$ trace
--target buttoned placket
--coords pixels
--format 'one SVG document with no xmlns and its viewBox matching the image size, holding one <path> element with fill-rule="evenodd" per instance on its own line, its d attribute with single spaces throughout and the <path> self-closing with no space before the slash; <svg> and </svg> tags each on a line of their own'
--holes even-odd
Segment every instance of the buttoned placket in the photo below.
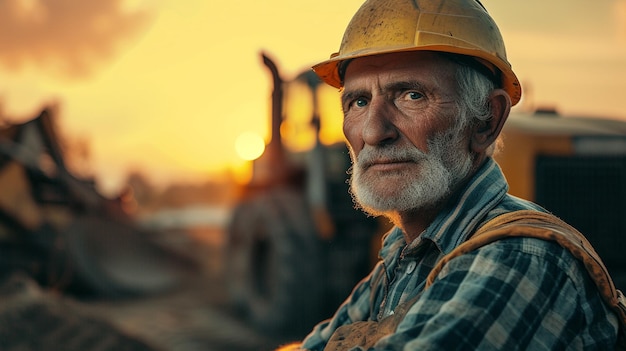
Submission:
<svg viewBox="0 0 626 351">
<path fill-rule="evenodd" d="M 384 296 L 381 302 L 378 315 L 378 320 L 395 313 L 394 309 L 389 309 L 387 304 L 389 299 L 389 295 L 392 290 L 392 286 L 401 280 L 405 278 L 406 275 L 411 275 L 416 269 L 420 257 L 428 246 L 419 236 L 413 243 L 403 248 L 398 259 L 398 264 L 394 269 L 390 279 L 389 280 L 389 274 L 385 266 L 386 278 L 384 281 Z"/>
</svg>

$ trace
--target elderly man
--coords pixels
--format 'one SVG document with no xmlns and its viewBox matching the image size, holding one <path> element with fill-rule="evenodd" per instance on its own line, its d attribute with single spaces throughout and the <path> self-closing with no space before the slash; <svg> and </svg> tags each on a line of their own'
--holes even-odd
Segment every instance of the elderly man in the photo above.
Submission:
<svg viewBox="0 0 626 351">
<path fill-rule="evenodd" d="M 370 275 L 360 282 L 332 318 L 317 325 L 301 344 L 288 346 L 283 349 L 325 350 L 609 350 L 615 347 L 618 331 L 618 319 L 601 295 L 580 259 L 555 241 L 522 236 L 503 238 L 451 258 L 427 280 L 428 275 L 442 258 L 501 215 L 522 211 L 525 215 L 547 212 L 537 205 L 509 195 L 506 180 L 492 157 L 496 142 L 512 106 L 521 99 L 521 87 L 506 58 L 504 44 L 496 24 L 478 0 L 368 0 L 354 16 L 345 33 L 339 53 L 314 67 L 315 72 L 328 84 L 342 89 L 341 99 L 344 115 L 344 130 L 353 160 L 351 190 L 358 205 L 369 214 L 387 216 L 395 226 L 384 238 L 379 262 Z"/>
</svg>

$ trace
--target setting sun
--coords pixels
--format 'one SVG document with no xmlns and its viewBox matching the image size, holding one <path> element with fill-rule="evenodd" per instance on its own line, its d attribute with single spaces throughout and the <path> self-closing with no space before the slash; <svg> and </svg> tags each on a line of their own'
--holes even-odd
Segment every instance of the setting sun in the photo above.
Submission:
<svg viewBox="0 0 626 351">
<path fill-rule="evenodd" d="M 235 144 L 236 151 L 239 157 L 247 161 L 251 161 L 256 159 L 262 155 L 265 149 L 265 143 L 262 137 L 258 134 L 254 132 L 244 132 L 237 137 Z"/>
</svg>

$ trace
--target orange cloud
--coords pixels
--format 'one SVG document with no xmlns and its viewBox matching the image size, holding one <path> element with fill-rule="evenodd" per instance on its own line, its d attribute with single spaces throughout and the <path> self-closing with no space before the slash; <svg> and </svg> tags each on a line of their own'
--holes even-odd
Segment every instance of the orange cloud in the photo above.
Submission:
<svg viewBox="0 0 626 351">
<path fill-rule="evenodd" d="M 65 0 L 6 0 L 0 2 L 0 46 L 0 65 L 10 70 L 19 70 L 28 65 L 37 67 L 45 71 L 69 77 L 80 77 L 88 75 L 100 64 L 114 57 L 123 43 L 138 36 L 146 27 L 152 15 L 145 10 L 128 11 L 123 5 L 123 0 L 99 1 Z"/>
</svg>

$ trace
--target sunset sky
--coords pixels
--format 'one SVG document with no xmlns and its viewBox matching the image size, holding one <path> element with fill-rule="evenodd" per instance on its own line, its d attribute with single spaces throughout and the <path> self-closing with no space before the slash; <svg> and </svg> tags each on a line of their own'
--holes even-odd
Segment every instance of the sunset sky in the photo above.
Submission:
<svg viewBox="0 0 626 351">
<path fill-rule="evenodd" d="M 362 0 L 231 0 L 227 1 L 183 0 L 84 1 L 80 0 L 2 0 L 0 4 L 0 107 L 2 114 L 21 120 L 33 117 L 43 105 L 51 103 L 58 104 L 60 124 L 64 134 L 87 140 L 90 151 L 90 163 L 99 184 L 106 189 L 115 189 L 124 179 L 129 168 L 143 169 L 157 184 L 178 179 L 196 180 L 210 178 L 212 173 L 241 164 L 235 149 L 235 139 L 243 133 L 253 132 L 267 137 L 269 114 L 270 78 L 261 62 L 259 51 L 266 50 L 278 63 L 287 79 L 337 50 L 344 28 Z M 554 106 L 564 115 L 582 114 L 626 119 L 626 0 L 482 0 L 499 25 L 506 42 L 509 58 L 526 91 L 522 106 Z"/>
</svg>

